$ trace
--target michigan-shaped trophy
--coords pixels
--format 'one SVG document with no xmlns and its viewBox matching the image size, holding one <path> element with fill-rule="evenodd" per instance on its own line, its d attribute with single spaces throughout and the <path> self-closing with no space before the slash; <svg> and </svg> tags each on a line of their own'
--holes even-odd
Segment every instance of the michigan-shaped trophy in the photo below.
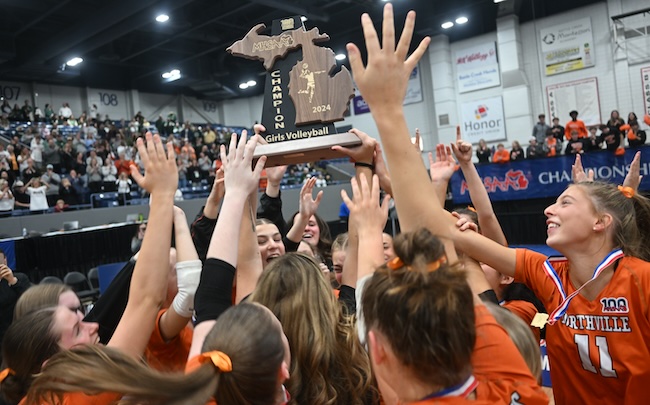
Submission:
<svg viewBox="0 0 650 405">
<path fill-rule="evenodd" d="M 330 148 L 335 145 L 351 146 L 359 143 L 358 137 L 350 133 L 337 133 L 333 123 L 342 120 L 354 95 L 354 87 L 349 70 L 344 66 L 335 74 L 337 66 L 334 51 L 318 44 L 330 40 L 328 35 L 320 32 L 318 28 L 305 29 L 299 16 L 273 21 L 272 35 L 262 35 L 266 25 L 259 24 L 252 28 L 243 39 L 237 41 L 227 49 L 232 55 L 262 61 L 267 73 L 262 121 L 267 130 L 263 136 L 269 144 L 256 147 L 256 156 L 267 155 L 267 166 L 305 162 L 332 158 L 341 156 Z"/>
</svg>

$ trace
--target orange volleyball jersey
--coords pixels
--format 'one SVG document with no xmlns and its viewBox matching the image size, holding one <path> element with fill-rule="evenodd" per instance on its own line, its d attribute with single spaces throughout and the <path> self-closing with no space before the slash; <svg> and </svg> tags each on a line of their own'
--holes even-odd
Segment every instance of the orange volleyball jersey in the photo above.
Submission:
<svg viewBox="0 0 650 405">
<path fill-rule="evenodd" d="M 611 280 L 593 301 L 589 301 L 579 294 L 572 299 L 564 316 L 553 325 L 547 325 L 547 346 L 556 404 L 591 403 L 606 403 L 637 404 L 646 403 L 646 390 L 650 382 L 650 317 L 648 303 L 650 288 L 650 263 L 626 255 L 620 260 Z M 515 279 L 531 288 L 549 311 L 553 311 L 563 300 L 552 280 L 543 269 L 544 255 L 518 248 Z M 577 290 L 568 279 L 569 262 L 553 264 L 567 295 Z"/>
<path fill-rule="evenodd" d="M 159 371 L 169 372 L 174 371 L 184 371 L 189 353 L 193 335 L 193 331 L 188 325 L 174 338 L 169 341 L 165 341 L 161 335 L 160 326 L 160 319 L 167 309 L 161 309 L 158 314 L 154 330 L 145 351 L 145 357 L 150 367 Z"/>
<path fill-rule="evenodd" d="M 540 339 L 540 329 L 537 327 L 531 326 L 531 323 L 538 312 L 536 307 L 530 302 L 522 300 L 510 300 L 512 301 L 507 301 L 502 304 L 502 307 L 507 309 L 521 319 L 528 325 L 530 326 L 531 331 L 538 342 Z"/>
</svg>

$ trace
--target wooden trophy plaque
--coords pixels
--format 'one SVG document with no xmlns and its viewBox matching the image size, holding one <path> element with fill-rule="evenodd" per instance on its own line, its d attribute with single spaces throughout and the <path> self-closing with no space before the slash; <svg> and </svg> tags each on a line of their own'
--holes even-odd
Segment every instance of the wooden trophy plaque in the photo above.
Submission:
<svg viewBox="0 0 650 405">
<path fill-rule="evenodd" d="M 315 161 L 345 156 L 330 149 L 333 145 L 354 146 L 361 143 L 353 133 L 337 133 L 333 122 L 342 121 L 354 94 L 354 87 L 349 70 L 344 65 L 339 72 L 332 75 L 337 66 L 334 51 L 316 44 L 329 40 L 329 35 L 319 33 L 319 28 L 305 29 L 299 16 L 289 18 L 273 21 L 271 36 L 259 35 L 265 28 L 264 24 L 255 25 L 243 39 L 237 41 L 226 50 L 235 56 L 262 61 L 267 72 L 262 120 L 267 132 L 263 136 L 269 144 L 258 146 L 255 151 L 255 158 L 266 155 L 268 159 L 266 166 L 273 166 Z"/>
</svg>

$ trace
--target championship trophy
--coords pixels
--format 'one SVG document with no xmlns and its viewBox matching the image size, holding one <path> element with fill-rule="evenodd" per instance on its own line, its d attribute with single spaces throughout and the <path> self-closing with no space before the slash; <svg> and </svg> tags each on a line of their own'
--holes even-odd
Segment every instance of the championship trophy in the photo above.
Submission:
<svg viewBox="0 0 650 405">
<path fill-rule="evenodd" d="M 269 144 L 257 145 L 254 157 L 267 156 L 267 166 L 301 163 L 345 156 L 331 149 L 332 145 L 353 146 L 361 144 L 359 140 L 353 133 L 337 133 L 333 123 L 342 120 L 354 95 L 354 87 L 349 70 L 344 65 L 339 72 L 332 75 L 337 66 L 334 51 L 316 44 L 329 40 L 329 35 L 320 33 L 318 28 L 305 29 L 299 16 L 273 21 L 271 36 L 259 34 L 266 28 L 264 24 L 255 25 L 243 39 L 237 41 L 226 50 L 232 55 L 262 61 L 267 73 L 262 120 L 267 132 L 262 135 Z"/>
</svg>

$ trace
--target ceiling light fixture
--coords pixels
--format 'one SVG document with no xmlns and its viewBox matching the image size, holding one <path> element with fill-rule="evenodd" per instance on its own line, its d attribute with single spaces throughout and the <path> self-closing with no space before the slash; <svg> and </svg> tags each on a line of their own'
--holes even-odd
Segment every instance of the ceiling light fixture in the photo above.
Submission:
<svg viewBox="0 0 650 405">
<path fill-rule="evenodd" d="M 71 67 L 75 66 L 83 62 L 83 59 L 80 57 L 73 57 L 73 58 L 67 61 L 66 64 L 67 65 Z"/>
<path fill-rule="evenodd" d="M 169 82 L 177 80 L 181 78 L 181 73 L 179 69 L 173 69 L 168 72 L 164 72 L 161 77 L 167 82 Z"/>
<path fill-rule="evenodd" d="M 249 87 L 247 83 L 240 83 L 239 86 L 239 88 L 243 90 L 248 88 Z"/>
<path fill-rule="evenodd" d="M 249 86 L 247 87 L 252 87 L 256 85 L 257 84 L 256 81 L 252 80 L 249 80 L 246 84 Z"/>
<path fill-rule="evenodd" d="M 496 4 L 506 1 L 507 0 L 494 0 L 492 1 Z"/>
<path fill-rule="evenodd" d="M 460 16 L 462 17 L 459 17 L 455 20 L 456 24 L 460 24 L 458 25 L 464 24 L 468 22 L 468 18 L 464 16 Z"/>
<path fill-rule="evenodd" d="M 345 60 L 348 57 L 345 54 L 339 53 L 340 54 L 336 54 L 335 57 L 336 60 L 341 61 Z"/>
<path fill-rule="evenodd" d="M 162 23 L 166 22 L 171 18 L 167 15 L 165 14 L 161 14 L 157 16 L 156 16 L 155 20 L 160 23 Z"/>
<path fill-rule="evenodd" d="M 454 23 L 450 21 L 448 21 L 443 23 L 442 22 L 441 27 L 444 29 L 448 29 L 453 27 L 454 25 Z"/>
</svg>

